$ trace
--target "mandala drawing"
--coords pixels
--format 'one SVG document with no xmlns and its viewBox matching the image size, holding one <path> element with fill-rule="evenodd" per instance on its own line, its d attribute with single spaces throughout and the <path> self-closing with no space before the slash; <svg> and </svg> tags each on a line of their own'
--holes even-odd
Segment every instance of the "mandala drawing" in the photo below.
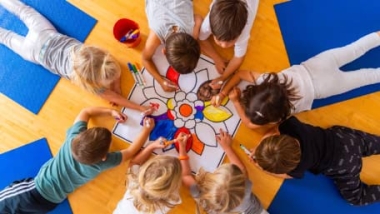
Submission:
<svg viewBox="0 0 380 214">
<path fill-rule="evenodd" d="M 149 137 L 149 139 L 144 146 L 162 136 L 169 140 L 174 139 L 181 131 L 191 135 L 187 143 L 186 150 L 190 158 L 190 163 L 194 173 L 201 167 L 209 171 L 213 171 L 222 163 L 224 156 L 224 152 L 216 141 L 215 136 L 219 134 L 221 129 L 234 136 L 240 123 L 240 119 L 235 110 L 232 103 L 226 98 L 218 108 L 213 107 L 209 102 L 205 102 L 198 99 L 196 93 L 199 85 L 208 80 L 217 77 L 218 75 L 211 60 L 206 57 L 202 56 L 194 72 L 185 75 L 179 74 L 168 65 L 164 56 L 156 52 L 154 59 L 160 74 L 178 85 L 180 89 L 175 92 L 164 92 L 161 87 L 144 68 L 142 72 L 147 85 L 143 88 L 139 86 L 135 85 L 130 94 L 129 99 L 142 105 L 149 105 L 153 106 L 157 109 L 151 116 L 154 120 L 156 125 Z M 125 124 L 116 124 L 112 133 L 129 142 L 132 142 L 137 133 L 141 130 L 141 126 L 143 117 L 136 111 L 124 108 L 123 111 L 129 118 Z M 161 154 L 178 156 L 178 144 L 173 144 L 164 149 L 155 151 L 156 154 Z"/>
</svg>

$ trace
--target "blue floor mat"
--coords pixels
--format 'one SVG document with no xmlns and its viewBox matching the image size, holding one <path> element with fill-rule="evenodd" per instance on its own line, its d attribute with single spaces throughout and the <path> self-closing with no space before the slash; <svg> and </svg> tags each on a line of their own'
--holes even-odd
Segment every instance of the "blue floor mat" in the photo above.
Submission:
<svg viewBox="0 0 380 214">
<path fill-rule="evenodd" d="M 10 50 L 3 45 L 0 45 L 0 63 L 1 67 L 0 74 L 0 92 L 32 112 L 37 114 L 47 99 L 60 78 L 56 75 L 52 74 L 40 66 L 26 61 Z M 96 23 L 96 20 L 91 17 L 64 0 L 52 0 L 46 1 L 42 0 L 24 0 L 24 2 L 34 8 L 52 22 L 59 32 L 75 38 L 83 42 L 86 38 Z M 25 25 L 16 17 L 0 6 L 0 27 L 14 31 L 21 35 L 26 35 L 27 29 Z"/>
<path fill-rule="evenodd" d="M 36 176 L 41 166 L 46 162 L 52 157 L 48 144 L 45 138 L 44 138 L 28 144 L 10 151 L 0 154 L 0 173 L 1 171 L 0 187 L 1 191 L 3 189 L 14 181 Z M 72 214 L 71 208 L 67 199 L 56 207 L 57 208 L 48 213 L 55 214 Z"/>
<path fill-rule="evenodd" d="M 352 206 L 342 198 L 337 189 L 331 180 L 325 176 L 321 175 L 316 176 L 310 173 L 306 173 L 304 179 L 288 179 L 284 181 L 272 202 L 268 210 L 272 214 L 374 214 L 380 212 L 380 202 L 365 206 Z"/>
<path fill-rule="evenodd" d="M 291 65 L 298 64 L 319 53 L 325 50 L 346 45 L 369 33 L 380 30 L 380 18 L 379 14 L 380 8 L 380 1 L 376 0 L 368 0 L 364 1 L 358 0 L 296 0 L 284 3 L 275 6 L 275 9 L 286 48 Z M 343 94 L 324 99 L 315 100 L 312 107 L 315 108 L 345 100 L 370 93 L 380 90 L 380 84 L 369 85 Z M 380 48 L 375 48 L 362 57 L 341 68 L 346 71 L 369 67 L 380 67 Z"/>
</svg>

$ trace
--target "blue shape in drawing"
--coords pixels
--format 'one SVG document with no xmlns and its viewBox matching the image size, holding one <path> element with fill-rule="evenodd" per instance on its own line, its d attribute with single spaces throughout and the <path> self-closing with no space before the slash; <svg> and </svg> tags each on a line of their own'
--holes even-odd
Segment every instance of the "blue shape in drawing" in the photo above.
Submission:
<svg viewBox="0 0 380 214">
<path fill-rule="evenodd" d="M 164 119 L 166 120 L 159 120 L 155 121 L 155 127 L 152 131 L 149 137 L 149 141 L 153 141 L 159 138 L 159 137 L 163 137 L 169 140 L 175 139 L 174 138 L 174 136 L 177 130 L 177 129 L 174 125 L 174 121 L 169 119 Z"/>
</svg>

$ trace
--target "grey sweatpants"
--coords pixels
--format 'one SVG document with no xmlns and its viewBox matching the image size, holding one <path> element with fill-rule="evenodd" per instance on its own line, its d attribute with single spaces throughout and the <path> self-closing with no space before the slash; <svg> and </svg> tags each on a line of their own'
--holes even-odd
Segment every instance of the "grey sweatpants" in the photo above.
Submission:
<svg viewBox="0 0 380 214">
<path fill-rule="evenodd" d="M 53 25 L 44 17 L 34 9 L 24 4 L 18 0 L 0 0 L 0 4 L 7 10 L 17 16 L 20 20 L 24 22 L 27 27 L 29 31 L 25 37 L 17 34 L 14 32 L 4 29 L 0 27 L 0 42 L 19 55 L 26 60 L 39 64 L 38 58 L 43 44 L 48 40 L 50 36 L 57 32 Z"/>
<path fill-rule="evenodd" d="M 332 178 L 335 184 L 338 188 L 342 196 L 350 203 L 354 205 L 366 205 L 375 202 L 380 202 L 380 185 L 368 185 L 362 182 L 360 178 L 360 174 L 362 167 L 362 157 L 372 156 L 370 155 L 380 154 L 380 136 L 374 135 L 350 128 L 339 126 L 335 126 L 329 129 L 333 130 L 342 144 L 342 150 L 337 164 L 324 171 L 323 174 L 324 174 Z"/>
<path fill-rule="evenodd" d="M 365 68 L 353 71 L 349 71 L 345 72 L 340 69 L 343 66 L 351 62 L 360 57 L 373 48 L 380 46 L 380 36 L 376 33 L 371 33 L 350 44 L 343 47 L 331 49 L 323 52 L 313 57 L 302 63 L 308 71 L 310 75 L 313 84 L 315 95 L 314 99 L 324 98 L 339 94 L 364 86 L 376 83 L 380 83 L 380 68 Z"/>
</svg>

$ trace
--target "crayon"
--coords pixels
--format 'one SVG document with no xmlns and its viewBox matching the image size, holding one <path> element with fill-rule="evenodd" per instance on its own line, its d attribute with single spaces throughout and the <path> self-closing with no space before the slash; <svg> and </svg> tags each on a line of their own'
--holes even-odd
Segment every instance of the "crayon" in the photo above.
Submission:
<svg viewBox="0 0 380 214">
<path fill-rule="evenodd" d="M 215 83 L 212 83 L 212 85 L 216 85 L 217 84 L 222 85 L 224 82 L 221 80 Z"/>
<path fill-rule="evenodd" d="M 165 85 L 169 87 L 178 89 L 178 87 L 176 85 L 170 84 L 165 81 L 164 84 Z"/>
<path fill-rule="evenodd" d="M 242 144 L 240 144 L 240 148 L 249 156 L 251 156 L 251 152 Z"/>
<path fill-rule="evenodd" d="M 147 119 L 146 126 L 147 127 L 149 128 L 150 126 L 150 121 L 148 120 Z"/>
</svg>

